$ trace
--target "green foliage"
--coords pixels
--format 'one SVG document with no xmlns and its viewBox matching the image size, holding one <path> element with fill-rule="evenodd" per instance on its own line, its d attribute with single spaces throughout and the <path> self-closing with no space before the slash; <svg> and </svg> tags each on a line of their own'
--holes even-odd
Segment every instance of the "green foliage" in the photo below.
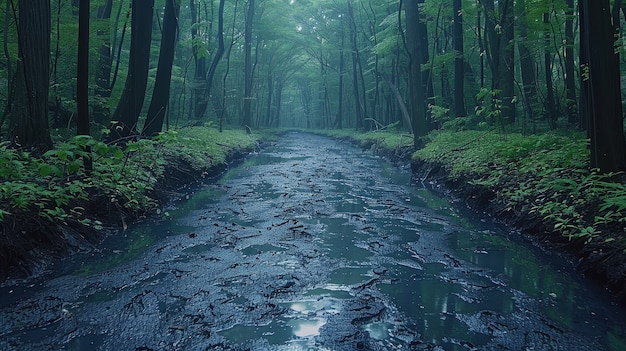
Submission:
<svg viewBox="0 0 626 351">
<path fill-rule="evenodd" d="M 324 131 L 319 131 L 320 133 L 338 138 L 342 138 L 354 140 L 363 148 L 370 148 L 381 149 L 390 152 L 394 152 L 399 149 L 412 148 L 413 146 L 413 139 L 411 135 L 407 134 L 403 134 L 393 129 L 399 125 L 395 123 L 382 130 L 366 132 L 367 133 L 355 133 L 354 130 L 347 129 Z"/>
<path fill-rule="evenodd" d="M 260 136 L 247 135 L 244 131 L 227 130 L 220 134 L 215 128 L 196 127 L 174 132 L 165 132 L 153 140 L 145 139 L 130 143 L 123 147 L 108 145 L 89 136 L 77 136 L 57 146 L 40 157 L 35 157 L 26 152 L 10 148 L 7 143 L 0 144 L 0 223 L 11 216 L 23 216 L 52 222 L 75 223 L 92 226 L 97 229 L 102 228 L 102 223 L 92 218 L 95 211 L 105 215 L 108 211 L 127 213 L 133 216 L 142 216 L 154 210 L 157 205 L 154 195 L 154 190 L 159 181 L 163 181 L 166 168 L 181 163 L 190 165 L 190 171 L 199 174 L 218 164 L 223 163 L 234 150 L 252 150 Z M 93 169 L 91 173 L 85 173 L 85 162 L 91 159 Z"/>
<path fill-rule="evenodd" d="M 487 187 L 495 191 L 498 199 L 512 210 L 538 214 L 555 230 L 571 240 L 622 242 L 626 240 L 624 233 L 626 225 L 626 185 L 615 180 L 623 175 L 615 174 L 604 175 L 588 171 L 589 157 L 586 138 L 581 135 L 563 136 L 552 134 L 536 135 L 525 137 L 519 134 L 509 134 L 506 138 L 494 132 L 469 131 L 457 132 L 438 131 L 430 134 L 431 142 L 413 154 L 413 158 L 442 164 L 450 173 L 451 177 L 458 179 L 471 179 L 470 184 Z"/>
</svg>

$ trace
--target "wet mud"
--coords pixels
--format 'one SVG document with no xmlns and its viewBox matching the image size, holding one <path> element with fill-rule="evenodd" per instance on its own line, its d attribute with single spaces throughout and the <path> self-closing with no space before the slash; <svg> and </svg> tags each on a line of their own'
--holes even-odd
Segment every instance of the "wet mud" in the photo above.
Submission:
<svg viewBox="0 0 626 351">
<path fill-rule="evenodd" d="M 98 251 L 61 262 L 47 277 L 0 288 L 0 350 L 601 350 L 623 350 L 626 326 L 621 308 L 612 303 L 608 294 L 581 278 L 566 263 L 537 251 L 511 230 L 482 219 L 417 184 L 410 184 L 410 175 L 346 143 L 314 135 L 290 132 L 274 145 L 226 173 L 219 181 L 199 187 L 188 199 L 173 204 L 162 221 L 137 225 L 107 240 Z"/>
</svg>

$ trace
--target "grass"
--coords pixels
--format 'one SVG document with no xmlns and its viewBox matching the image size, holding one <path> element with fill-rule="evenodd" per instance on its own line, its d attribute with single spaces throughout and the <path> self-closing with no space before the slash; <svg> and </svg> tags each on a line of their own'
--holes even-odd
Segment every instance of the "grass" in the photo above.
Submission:
<svg viewBox="0 0 626 351">
<path fill-rule="evenodd" d="M 589 155 L 586 138 L 579 134 L 571 135 L 546 134 L 527 136 L 519 134 L 509 134 L 505 137 L 495 132 L 475 131 L 458 131 L 454 132 L 434 132 L 429 137 L 429 141 L 424 148 L 415 152 L 412 157 L 416 160 L 441 165 L 448 171 L 451 178 L 467 181 L 470 185 L 484 187 L 494 192 L 502 207 L 525 214 L 538 214 L 553 231 L 571 240 L 579 240 L 587 244 L 596 241 L 610 243 L 621 250 L 626 249 L 626 186 L 617 180 L 622 176 L 618 174 L 603 175 L 589 169 Z"/>
</svg>

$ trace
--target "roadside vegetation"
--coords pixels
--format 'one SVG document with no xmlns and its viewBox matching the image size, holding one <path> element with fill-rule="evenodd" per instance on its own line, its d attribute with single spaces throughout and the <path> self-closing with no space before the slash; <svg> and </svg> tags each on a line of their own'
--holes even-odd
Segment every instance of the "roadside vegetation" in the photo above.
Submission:
<svg viewBox="0 0 626 351">
<path fill-rule="evenodd" d="M 122 145 L 110 145 L 88 136 L 77 136 L 59 144 L 39 157 L 26 151 L 8 147 L 6 143 L 0 144 L 0 220 L 3 229 L 0 241 L 1 267 L 17 267 L 21 263 L 43 260 L 45 255 L 78 249 L 101 238 L 104 233 L 98 234 L 109 226 L 124 227 L 135 220 L 159 214 L 161 205 L 168 199 L 173 191 L 190 182 L 214 175 L 226 166 L 228 160 L 255 150 L 263 134 L 247 134 L 242 130 L 225 130 L 220 133 L 217 129 L 209 127 L 192 127 L 173 131 L 164 132 L 152 139 L 142 139 Z M 91 158 L 92 170 L 86 171 L 85 162 Z"/>
</svg>

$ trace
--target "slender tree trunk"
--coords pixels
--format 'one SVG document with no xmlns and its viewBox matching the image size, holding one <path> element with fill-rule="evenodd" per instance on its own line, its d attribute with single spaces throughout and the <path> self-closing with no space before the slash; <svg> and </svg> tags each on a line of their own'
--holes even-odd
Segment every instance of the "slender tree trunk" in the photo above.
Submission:
<svg viewBox="0 0 626 351">
<path fill-rule="evenodd" d="M 90 135 L 89 97 L 89 46 L 90 0 L 81 0 L 79 7 L 79 28 L 78 49 L 77 72 L 77 135 Z M 89 156 L 91 151 L 90 146 L 86 146 L 84 150 L 87 156 L 83 159 L 85 171 L 87 175 L 91 174 L 93 166 L 91 156 Z"/>
<path fill-rule="evenodd" d="M 624 140 L 619 61 L 614 49 L 614 41 L 615 29 L 611 23 L 609 0 L 579 0 L 580 26 L 580 61 L 582 72 L 581 86 L 582 90 L 581 113 L 588 122 L 588 133 L 590 137 L 591 167 L 597 168 L 604 173 L 622 171 L 626 169 L 626 148 Z"/>
<path fill-rule="evenodd" d="M 112 125 L 108 139 L 109 141 L 120 142 L 125 142 L 132 136 L 134 137 L 137 133 L 138 118 L 144 101 L 148 76 L 152 27 L 152 15 L 154 12 L 154 0 L 132 0 L 131 37 L 129 67 L 127 77 L 122 95 L 114 113 L 112 117 Z"/>
<path fill-rule="evenodd" d="M 544 70 L 546 82 L 546 97 L 544 109 L 544 115 L 552 129 L 556 129 L 556 119 L 555 102 L 553 81 L 552 72 L 552 54 L 550 51 L 550 46 L 551 40 L 548 28 L 550 17 L 550 13 L 543 13 L 543 22 L 545 26 L 544 33 Z"/>
<path fill-rule="evenodd" d="M 345 35 L 343 25 L 341 25 L 341 45 L 339 53 L 339 68 L 338 75 L 339 73 L 338 92 L 338 108 L 336 120 L 336 124 L 338 129 L 342 129 L 343 113 L 343 103 L 344 77 L 345 64 L 344 59 L 344 50 L 345 38 L 344 40 Z"/>
<path fill-rule="evenodd" d="M 467 114 L 465 106 L 464 79 L 465 75 L 464 68 L 464 51 L 463 28 L 463 19 L 462 0 L 453 0 L 453 32 L 455 56 L 455 67 L 454 90 L 454 105 L 455 115 L 458 117 L 465 117 Z"/>
<path fill-rule="evenodd" d="M 224 10 L 225 0 L 220 0 L 218 10 L 218 31 L 217 29 L 218 46 L 217 50 L 214 55 L 207 75 L 206 82 L 207 89 L 206 93 L 209 95 L 212 95 L 211 88 L 213 85 L 213 81 L 217 67 L 224 54 L 225 50 L 224 37 Z"/>
<path fill-rule="evenodd" d="M 77 66 L 77 90 L 76 94 L 77 110 L 77 135 L 90 135 L 89 100 L 89 34 L 90 12 L 90 0 L 81 0 L 79 7 L 78 53 Z"/>
<path fill-rule="evenodd" d="M 238 0 L 235 0 L 233 14 L 233 18 L 231 26 L 231 31 L 230 40 L 226 54 L 226 66 L 225 71 L 222 78 L 222 94 L 223 108 L 219 112 L 219 131 L 222 132 L 223 128 L 224 121 L 227 115 L 227 80 L 230 70 L 230 60 L 233 44 L 234 46 L 235 34 L 235 30 L 238 8 L 239 3 Z"/>
<path fill-rule="evenodd" d="M 268 93 L 266 109 L 265 120 L 264 125 L 269 127 L 272 119 L 272 97 L 274 86 L 273 88 L 274 78 L 270 68 L 270 72 L 268 73 L 267 82 L 268 86 L 267 89 Z"/>
<path fill-rule="evenodd" d="M 353 92 L 355 105 L 356 129 L 363 129 L 363 117 L 360 98 L 360 93 L 358 75 L 358 48 L 357 44 L 356 21 L 355 23 L 352 1 L 348 1 L 347 5 L 348 7 L 348 23 L 350 31 L 350 36 L 352 63 Z"/>
<path fill-rule="evenodd" d="M 11 7 L 11 2 L 7 1 L 5 3 L 6 8 L 5 8 L 3 40 L 3 48 L 6 62 L 7 82 L 6 86 L 7 96 L 7 101 L 2 115 L 0 118 L 0 129 L 4 127 L 4 125 L 6 118 L 11 112 L 11 104 L 10 102 L 13 98 L 13 80 L 12 82 L 13 73 L 11 57 L 9 52 L 8 43 L 8 38 L 10 21 Z"/>
<path fill-rule="evenodd" d="M 252 98 L 253 74 L 253 65 L 251 52 L 252 50 L 252 35 L 253 23 L 255 12 L 255 0 L 248 0 L 248 7 L 246 15 L 244 34 L 244 85 L 243 108 L 243 116 L 242 125 L 249 127 L 252 127 L 252 112 L 251 108 Z"/>
<path fill-rule="evenodd" d="M 520 0 L 516 5 L 518 9 L 517 13 L 518 19 L 518 25 L 520 36 L 518 46 L 520 61 L 520 67 L 522 82 L 524 114 L 527 118 L 528 121 L 534 125 L 534 111 L 537 100 L 537 87 L 535 68 L 535 61 L 531 52 L 528 47 L 528 31 L 526 13 L 526 0 Z"/>
<path fill-rule="evenodd" d="M 500 37 L 500 62 L 499 66 L 500 72 L 499 77 L 500 81 L 498 85 L 501 91 L 502 109 L 502 120 L 508 124 L 513 124 L 515 121 L 516 110 L 514 101 L 515 97 L 514 85 L 515 79 L 515 68 L 514 50 L 515 46 L 514 39 L 514 13 L 513 0 L 501 0 L 498 2 L 501 21 L 501 29 L 502 33 Z"/>
<path fill-rule="evenodd" d="M 421 19 L 420 8 L 417 1 L 407 1 L 405 4 L 406 28 L 406 44 L 409 57 L 409 102 L 415 149 L 419 149 L 422 143 L 420 137 L 426 135 L 429 131 L 427 118 L 426 103 L 426 94 L 421 67 L 423 61 L 423 57 L 424 48 L 420 39 L 419 26 Z"/>
<path fill-rule="evenodd" d="M 284 83 L 282 80 L 279 80 L 276 85 L 276 90 L 275 94 L 276 104 L 275 123 L 274 126 L 278 128 L 281 124 L 282 99 L 282 98 Z"/>
<path fill-rule="evenodd" d="M 567 10 L 566 9 L 565 30 L 565 75 L 564 80 L 566 88 L 566 102 L 568 123 L 572 126 L 579 124 L 578 107 L 576 91 L 575 76 L 574 34 L 574 0 L 566 0 Z"/>
<path fill-rule="evenodd" d="M 112 0 L 107 0 L 98 9 L 97 15 L 98 21 L 98 26 L 97 35 L 98 39 L 101 43 L 98 47 L 98 64 L 96 68 L 95 85 L 95 96 L 99 98 L 93 107 L 93 120 L 103 124 L 108 123 L 110 116 L 108 105 L 105 101 L 111 96 L 110 86 L 111 80 L 112 65 L 111 56 L 110 24 L 109 24 L 112 11 Z"/>
<path fill-rule="evenodd" d="M 127 12 L 120 39 L 119 43 L 117 46 L 117 52 L 115 56 L 115 66 L 109 90 L 113 91 L 114 88 L 117 81 L 120 63 L 121 62 L 120 58 L 125 37 L 127 31 L 128 21 L 130 16 L 131 10 L 127 11 Z M 112 42 L 115 43 L 115 40 Z M 121 10 L 121 4 L 120 7 Z M 114 36 L 115 39 L 115 33 Z M 116 21 L 117 23 L 117 18 Z"/>
<path fill-rule="evenodd" d="M 201 22 L 198 15 L 197 2 L 199 0 L 190 0 L 189 6 L 192 24 L 191 30 L 192 44 L 192 51 L 194 58 L 195 69 L 194 76 L 193 91 L 192 95 L 193 115 L 196 121 L 202 120 L 204 114 L 208 105 L 208 95 L 206 91 L 206 77 L 207 73 L 206 62 L 206 54 L 199 52 L 205 50 L 205 46 L 208 43 L 202 43 L 200 38 L 198 38 L 198 32 L 197 25 Z"/>
<path fill-rule="evenodd" d="M 152 97 L 148 110 L 142 134 L 149 137 L 157 135 L 162 129 L 169 101 L 170 96 L 171 74 L 175 51 L 178 22 L 178 16 L 181 3 L 177 0 L 166 0 L 158 65 Z"/>
<path fill-rule="evenodd" d="M 482 31 L 481 16 L 482 11 L 481 7 L 478 7 L 477 12 L 477 38 L 479 49 L 480 71 L 480 79 L 479 77 L 480 85 L 480 89 L 485 87 L 484 79 L 485 75 L 484 73 L 485 59 L 486 54 L 485 52 L 485 48 Z"/>
<path fill-rule="evenodd" d="M 38 151 L 44 151 L 52 148 L 52 141 L 50 135 L 48 117 L 48 108 L 50 65 L 51 10 L 49 1 L 39 1 L 19 0 L 19 7 L 18 30 L 19 59 L 16 73 L 14 91 L 15 97 L 12 101 L 10 130 L 9 131 L 10 140 L 14 145 L 26 148 L 32 148 Z"/>
<path fill-rule="evenodd" d="M 423 65 L 424 69 L 422 71 L 422 84 L 424 85 L 423 89 L 425 96 L 426 106 L 429 104 L 436 104 L 434 87 L 433 82 L 433 73 L 430 65 L 427 65 L 430 58 L 429 53 L 428 30 L 427 19 L 421 8 L 425 2 L 425 0 L 417 0 L 419 12 L 417 24 L 417 32 L 421 54 L 420 67 Z M 434 125 L 430 125 L 431 119 L 429 109 L 425 109 L 428 132 Z"/>
</svg>

